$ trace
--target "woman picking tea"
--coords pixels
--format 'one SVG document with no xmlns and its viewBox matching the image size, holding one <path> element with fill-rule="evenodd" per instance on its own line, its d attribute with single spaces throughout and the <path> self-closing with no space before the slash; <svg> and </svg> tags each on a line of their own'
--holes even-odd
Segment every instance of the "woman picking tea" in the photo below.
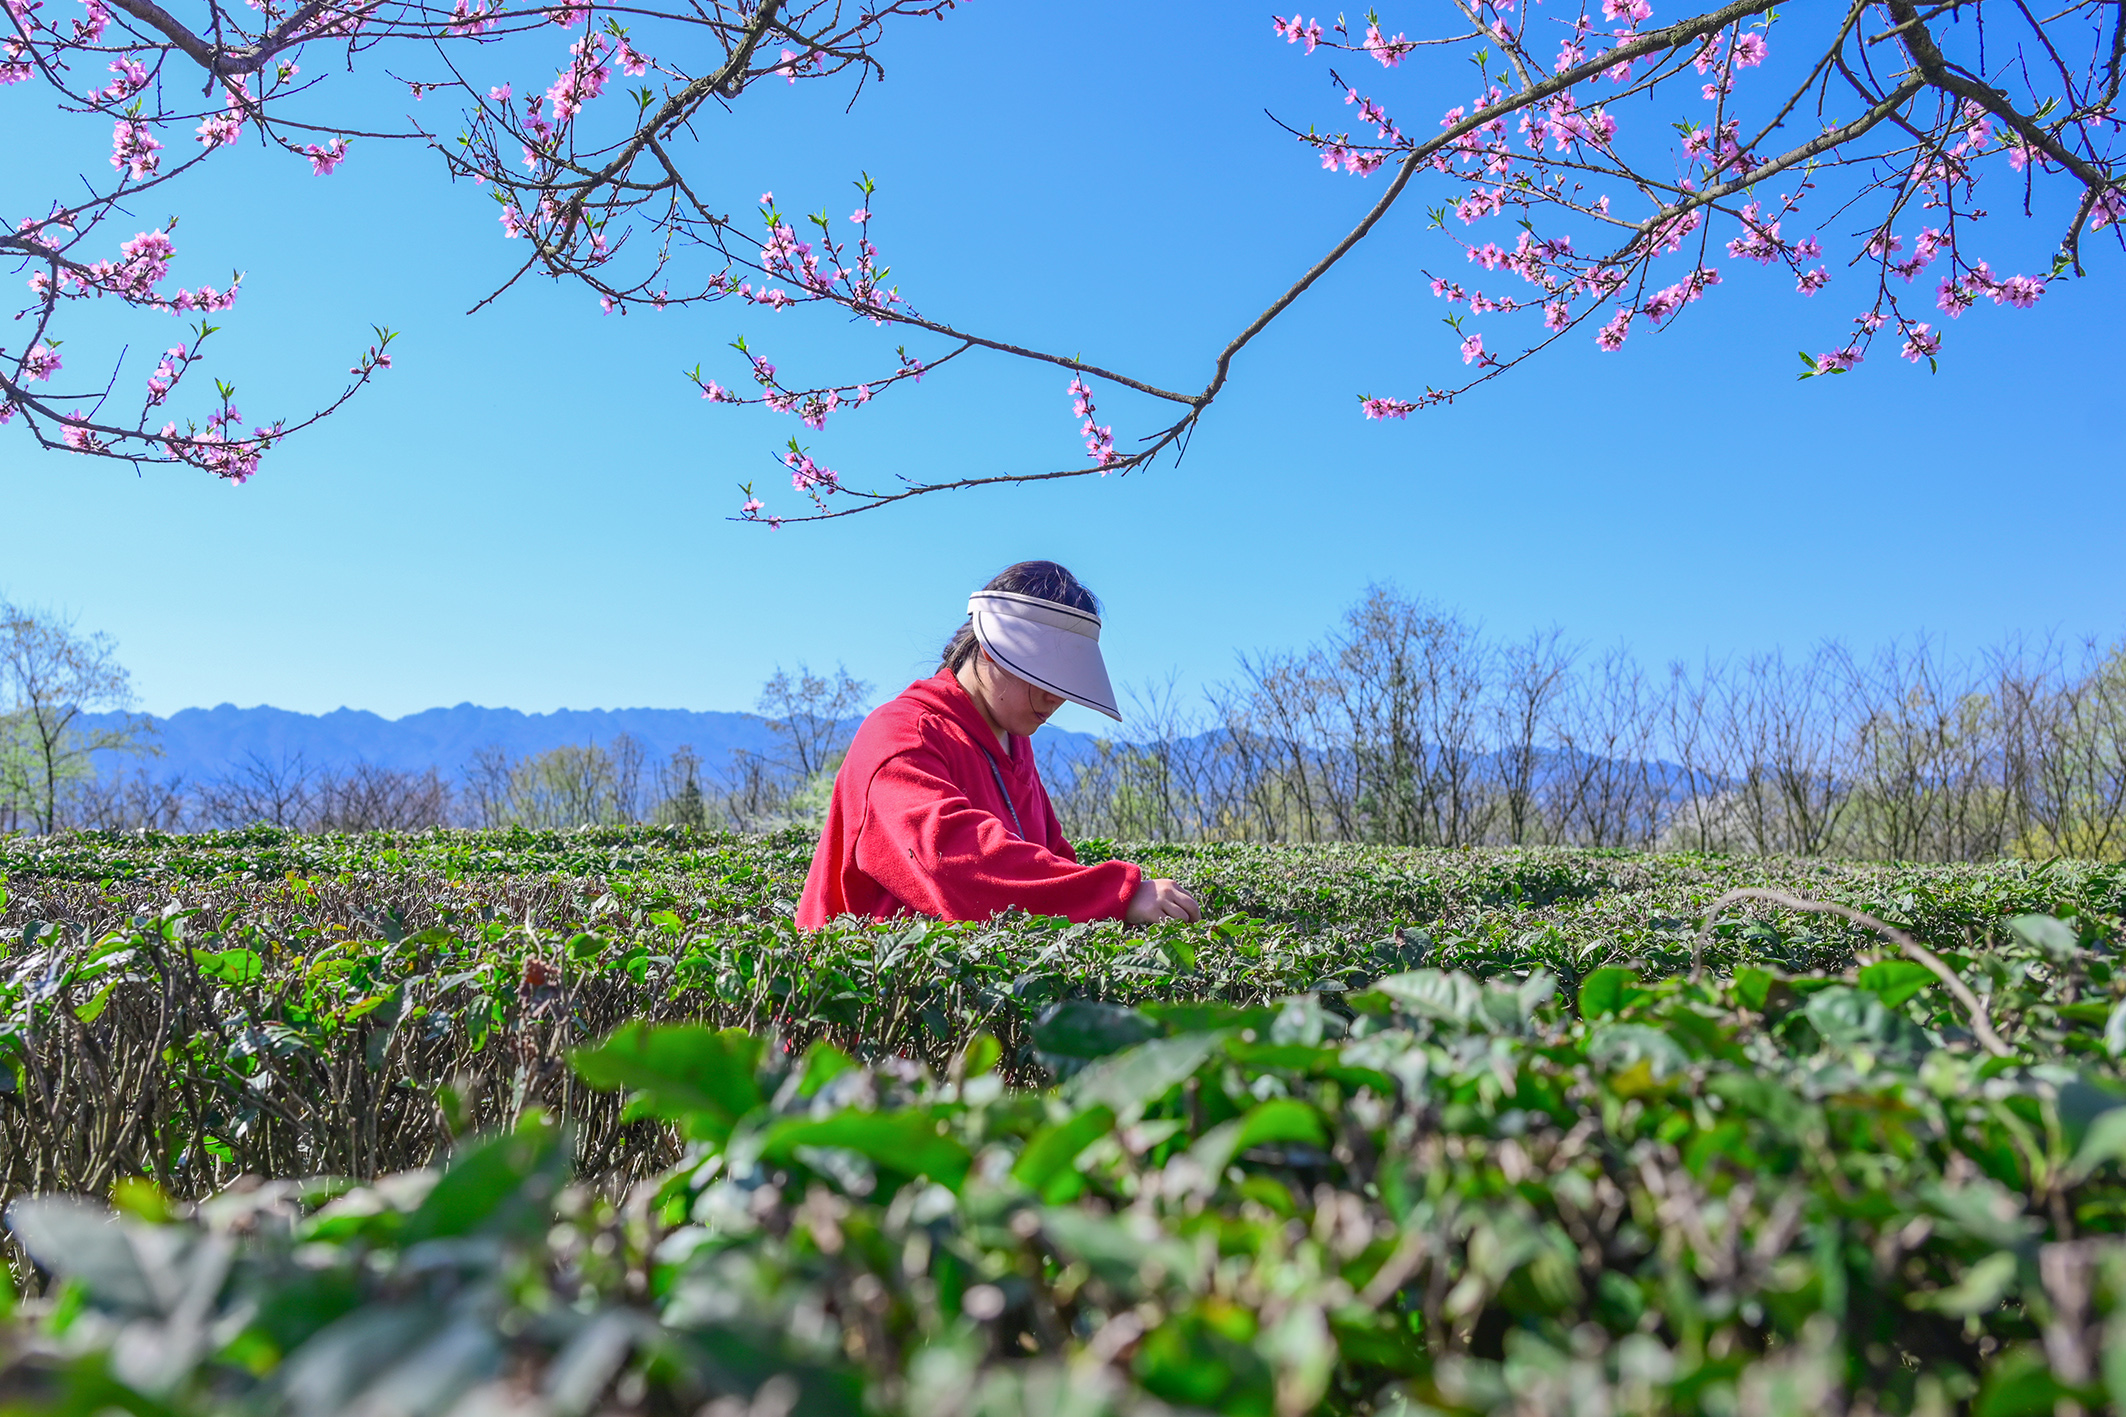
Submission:
<svg viewBox="0 0 2126 1417">
<path fill-rule="evenodd" d="M 1131 923 L 1199 919 L 1197 902 L 1172 880 L 1148 878 L 1138 866 L 1118 860 L 1083 866 L 1066 840 L 1036 767 L 1030 737 L 1067 700 L 1121 721 L 1099 646 L 1101 623 L 1096 599 L 1066 568 L 1046 560 L 1012 565 L 970 598 L 967 619 L 946 645 L 937 674 L 916 682 L 865 718 L 841 766 L 797 916 L 800 928 L 817 929 L 839 915 L 879 919 L 915 913 L 951 920 L 983 920 L 1009 907 L 1081 921 L 1118 918 Z"/>
</svg>

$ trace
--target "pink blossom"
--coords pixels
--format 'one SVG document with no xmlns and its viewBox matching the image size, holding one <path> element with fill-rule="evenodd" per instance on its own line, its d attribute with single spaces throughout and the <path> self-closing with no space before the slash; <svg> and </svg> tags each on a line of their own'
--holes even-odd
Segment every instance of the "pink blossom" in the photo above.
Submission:
<svg viewBox="0 0 2126 1417">
<path fill-rule="evenodd" d="M 240 109 L 234 108 L 232 98 L 232 108 L 219 115 L 210 115 L 203 119 L 195 130 L 197 141 L 204 147 L 210 149 L 219 146 L 233 144 L 239 139 L 244 122 L 244 116 Z"/>
<path fill-rule="evenodd" d="M 1782 253 L 1787 246 L 1779 237 L 1781 222 L 1775 221 L 1768 225 L 1762 224 L 1759 203 L 1752 201 L 1744 205 L 1742 219 L 1745 229 L 1744 234 L 1729 242 L 1726 249 L 1732 258 L 1754 260 L 1761 264 L 1768 264 Z"/>
<path fill-rule="evenodd" d="M 147 404 L 151 407 L 162 404 L 180 376 L 181 365 L 186 359 L 186 346 L 180 345 L 166 351 L 147 382 L 148 394 Z"/>
<path fill-rule="evenodd" d="M 1368 420 L 1405 419 L 1417 406 L 1414 402 L 1397 399 L 1361 396 L 1363 415 Z"/>
<path fill-rule="evenodd" d="M 1392 68 L 1398 66 L 1406 55 L 1417 47 L 1400 33 L 1389 39 L 1383 38 L 1378 25 L 1369 25 L 1363 47 L 1384 67 Z"/>
<path fill-rule="evenodd" d="M 69 448 L 80 453 L 90 453 L 102 451 L 109 445 L 87 428 L 70 424 L 62 432 L 63 443 Z"/>
<path fill-rule="evenodd" d="M 2005 303 L 2016 309 L 2032 308 L 2045 291 L 2045 282 L 2041 279 L 2020 275 L 2014 275 L 1994 286 L 1991 292 L 1996 303 Z"/>
<path fill-rule="evenodd" d="M 747 501 L 742 505 L 741 514 L 748 517 L 752 517 L 760 511 L 765 504 L 756 497 L 749 497 Z"/>
<path fill-rule="evenodd" d="M 1826 267 L 1818 266 L 1813 270 L 1805 273 L 1797 279 L 1796 290 L 1805 296 L 1812 296 L 1824 287 L 1830 278 Z"/>
<path fill-rule="evenodd" d="M 95 101 L 103 103 L 120 102 L 146 86 L 148 79 L 147 69 L 130 55 L 122 55 L 108 66 L 109 71 L 119 76 L 111 84 L 91 95 Z"/>
<path fill-rule="evenodd" d="M 85 20 L 73 21 L 74 43 L 85 45 L 95 44 L 103 37 L 110 20 L 109 9 L 99 0 L 84 0 Z"/>
<path fill-rule="evenodd" d="M 1598 349 L 1607 352 L 1614 352 L 1622 347 L 1626 340 L 1634 312 L 1628 306 L 1619 309 L 1612 319 L 1598 330 L 1596 338 Z"/>
<path fill-rule="evenodd" d="M 610 76 L 610 69 L 604 61 L 605 40 L 601 35 L 589 34 L 572 44 L 570 66 L 559 74 L 545 94 L 552 122 L 558 126 L 567 123 L 590 101 L 600 96 Z"/>
<path fill-rule="evenodd" d="M 623 73 L 631 77 L 641 76 L 645 74 L 651 61 L 634 49 L 624 37 L 620 42 L 615 58 Z"/>
<path fill-rule="evenodd" d="M 499 6 L 492 6 L 484 0 L 476 4 L 468 0 L 455 0 L 449 30 L 452 34 L 474 36 L 484 32 L 495 23 L 495 11 Z"/>
<path fill-rule="evenodd" d="M 1987 263 L 1979 260 L 1963 275 L 1944 278 L 1937 290 L 1937 307 L 1955 318 L 1975 304 L 1979 295 L 1992 293 L 1997 303 L 2001 299 Z"/>
<path fill-rule="evenodd" d="M 47 345 L 41 343 L 31 347 L 22 362 L 22 377 L 27 380 L 38 381 L 48 381 L 61 367 L 61 356 Z"/>
<path fill-rule="evenodd" d="M 315 176 L 330 176 L 345 159 L 349 142 L 346 138 L 336 137 L 323 147 L 313 144 L 305 145 L 302 151 L 309 158 Z"/>
<path fill-rule="evenodd" d="M 1107 468 L 1119 460 L 1114 450 L 1111 427 L 1097 425 L 1095 419 L 1095 405 L 1090 390 L 1081 377 L 1074 375 L 1067 390 L 1072 397 L 1074 415 L 1082 420 L 1080 431 L 1086 441 L 1087 453 L 1098 467 Z"/>
<path fill-rule="evenodd" d="M 860 225 L 867 222 L 871 218 L 871 214 L 867 207 L 860 207 L 851 213 L 850 220 L 852 224 Z"/>
<path fill-rule="evenodd" d="M 1908 332 L 1909 336 L 1902 349 L 1903 358 L 1915 363 L 1924 358 L 1931 358 L 1939 352 L 1941 342 L 1940 337 L 1927 323 L 1919 323 L 1912 326 Z"/>
<path fill-rule="evenodd" d="M 837 391 L 829 390 L 812 394 L 805 398 L 798 410 L 802 423 L 815 431 L 822 430 L 828 416 L 841 406 L 842 402 Z"/>
<path fill-rule="evenodd" d="M 1481 331 L 1467 335 L 1462 339 L 1460 348 L 1465 365 L 1475 363 L 1482 367 L 1489 367 L 1496 363 L 1496 359 L 1485 351 Z"/>
<path fill-rule="evenodd" d="M 1767 41 L 1761 33 L 1749 33 L 1738 36 L 1733 47 L 1733 64 L 1737 69 L 1756 66 L 1763 62 L 1768 52 Z"/>
<path fill-rule="evenodd" d="M 1279 18 L 1273 15 L 1273 31 L 1289 43 L 1295 43 L 1304 39 L 1307 53 L 1311 54 L 1322 38 L 1324 32 L 1317 18 L 1302 27 L 1299 15 L 1295 13 L 1289 20 Z"/>
<path fill-rule="evenodd" d="M 839 475 L 830 469 L 815 463 L 793 438 L 789 446 L 790 450 L 783 459 L 786 466 L 792 468 L 792 485 L 795 490 L 811 493 L 816 488 L 824 488 L 829 491 L 839 490 Z"/>
<path fill-rule="evenodd" d="M 1651 17 L 1652 7 L 1648 0 L 1605 0 L 1603 12 L 1606 19 L 1635 26 Z"/>
<path fill-rule="evenodd" d="M 1570 322 L 1570 307 L 1562 301 L 1554 301 L 1546 304 L 1544 308 L 1544 326 L 1553 332 L 1565 330 Z"/>
<path fill-rule="evenodd" d="M 162 146 L 145 125 L 132 119 L 120 119 L 114 125 L 110 162 L 114 169 L 129 174 L 136 181 L 143 180 L 158 169 L 160 160 L 158 153 Z"/>
<path fill-rule="evenodd" d="M 587 21 L 591 15 L 590 6 L 577 0 L 564 0 L 548 11 L 549 21 L 558 26 L 571 28 Z"/>
<path fill-rule="evenodd" d="M 1841 350 L 1820 354 L 1816 358 L 1816 365 L 1819 372 L 1824 373 L 1844 372 L 1865 361 L 1863 352 L 1857 346 L 1849 346 Z"/>
</svg>

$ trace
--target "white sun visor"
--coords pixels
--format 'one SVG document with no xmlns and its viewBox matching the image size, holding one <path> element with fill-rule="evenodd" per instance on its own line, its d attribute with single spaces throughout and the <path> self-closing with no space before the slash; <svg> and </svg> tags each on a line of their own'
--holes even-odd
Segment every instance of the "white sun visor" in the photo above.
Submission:
<svg viewBox="0 0 2126 1417">
<path fill-rule="evenodd" d="M 1014 676 L 1116 720 L 1122 722 L 1099 646 L 1101 620 L 1097 615 L 1036 597 L 1006 591 L 984 590 L 970 596 L 969 613 L 976 640 L 1002 668 Z"/>
</svg>

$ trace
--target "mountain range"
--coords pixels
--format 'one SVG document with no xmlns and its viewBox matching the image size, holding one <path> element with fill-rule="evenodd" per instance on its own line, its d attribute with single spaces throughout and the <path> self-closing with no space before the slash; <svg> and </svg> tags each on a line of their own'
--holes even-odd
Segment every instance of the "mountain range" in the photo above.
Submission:
<svg viewBox="0 0 2126 1417">
<path fill-rule="evenodd" d="M 153 777 L 212 781 L 251 759 L 278 765 L 298 759 L 310 768 L 343 770 L 361 764 L 418 772 L 431 767 L 454 779 L 482 749 L 499 748 L 515 757 L 526 757 L 566 745 L 608 744 L 624 732 L 640 742 L 652 763 L 687 745 L 714 769 L 725 765 L 733 752 L 773 753 L 777 743 L 766 718 L 756 713 L 649 708 L 574 710 L 534 713 L 464 703 L 388 719 L 373 712 L 343 708 L 316 716 L 268 706 L 189 708 L 151 719 L 161 756 L 134 760 Z M 1037 740 L 1044 749 L 1060 749 L 1066 757 L 1091 748 L 1096 736 L 1046 727 Z M 90 724 L 109 724 L 117 715 L 83 715 Z"/>
</svg>

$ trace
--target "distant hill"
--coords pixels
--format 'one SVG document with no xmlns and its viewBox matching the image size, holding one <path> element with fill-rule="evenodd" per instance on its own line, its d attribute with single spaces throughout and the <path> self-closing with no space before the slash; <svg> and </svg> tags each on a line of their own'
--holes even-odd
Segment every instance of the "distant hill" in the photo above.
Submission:
<svg viewBox="0 0 2126 1417">
<path fill-rule="evenodd" d="M 316 716 L 267 706 L 188 708 L 155 720 L 161 757 L 133 760 L 155 777 L 213 780 L 253 757 L 274 764 L 299 758 L 313 769 L 346 769 L 362 763 L 417 772 L 433 766 L 446 777 L 457 777 L 478 751 L 495 746 L 520 758 L 565 745 L 607 744 L 624 732 L 642 743 L 651 763 L 685 744 L 713 768 L 722 768 L 734 751 L 773 752 L 775 739 L 762 715 L 741 712 L 668 709 L 562 710 L 543 714 L 465 704 L 388 719 L 371 712 L 344 708 Z M 1068 756 L 1090 749 L 1095 736 L 1048 728 L 1037 741 Z M 111 715 L 85 715 L 92 721 L 109 720 Z"/>
</svg>

